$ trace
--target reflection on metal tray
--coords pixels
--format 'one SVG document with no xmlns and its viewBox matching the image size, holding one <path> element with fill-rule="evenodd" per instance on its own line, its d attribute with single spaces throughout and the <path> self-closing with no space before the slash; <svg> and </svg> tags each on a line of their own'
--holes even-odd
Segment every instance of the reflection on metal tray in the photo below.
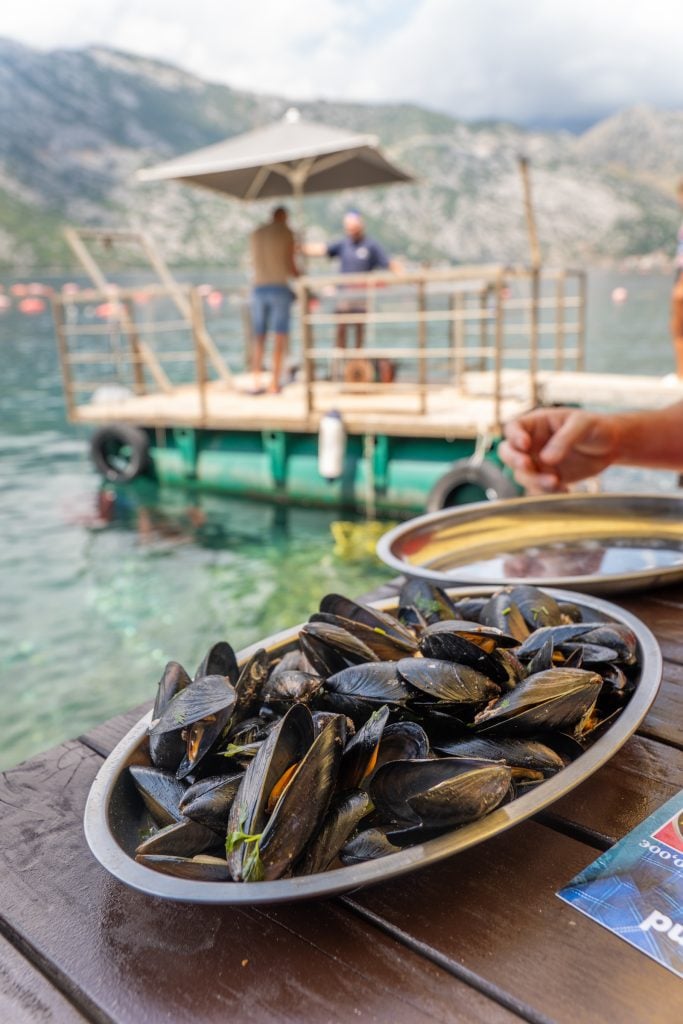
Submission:
<svg viewBox="0 0 683 1024">
<path fill-rule="evenodd" d="M 422 577 L 442 585 L 469 584 L 505 585 L 523 581 L 596 593 L 615 593 L 660 585 L 683 577 L 683 498 L 668 495 L 612 494 L 593 495 L 575 494 L 479 503 L 445 510 L 413 519 L 386 533 L 377 546 L 379 556 L 385 563 L 401 573 Z"/>
<path fill-rule="evenodd" d="M 568 766 L 526 794 L 503 806 L 481 819 L 423 843 L 379 859 L 311 875 L 269 881 L 244 883 L 194 881 L 162 874 L 134 862 L 134 851 L 150 822 L 128 771 L 129 764 L 148 763 L 147 730 L 150 714 L 141 719 L 110 754 L 92 784 L 84 815 L 85 834 L 91 850 L 100 863 L 122 882 L 149 895 L 186 902 L 209 904 L 248 904 L 283 902 L 328 896 L 384 881 L 436 862 L 495 835 L 533 815 L 574 788 L 605 763 L 635 731 L 656 698 L 663 664 L 658 644 L 648 628 L 634 616 L 601 599 L 549 590 L 558 600 L 571 600 L 581 608 L 585 619 L 605 619 L 625 623 L 635 632 L 638 643 L 639 678 L 629 703 L 604 734 Z M 241 664 L 260 647 L 279 655 L 295 646 L 300 627 L 295 627 L 240 652 L 239 660 Z M 455 596 L 491 594 L 494 588 L 474 587 L 449 592 Z M 396 610 L 396 597 L 373 603 L 375 607 L 391 611 Z"/>
</svg>

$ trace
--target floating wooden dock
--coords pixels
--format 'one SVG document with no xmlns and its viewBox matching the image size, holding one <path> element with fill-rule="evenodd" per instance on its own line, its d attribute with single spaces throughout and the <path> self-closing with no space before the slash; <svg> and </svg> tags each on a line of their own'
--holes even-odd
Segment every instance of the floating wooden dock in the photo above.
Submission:
<svg viewBox="0 0 683 1024">
<path fill-rule="evenodd" d="M 298 370 L 278 394 L 265 393 L 268 381 L 241 372 L 247 340 L 215 338 L 205 322 L 203 297 L 198 289 L 176 283 L 156 255 L 160 284 L 142 289 L 119 289 L 91 267 L 96 288 L 55 297 L 54 310 L 68 414 L 72 421 L 111 428 L 100 445 L 107 473 L 115 480 L 131 441 L 117 439 L 116 426 L 134 427 L 146 433 L 151 461 L 159 480 L 232 492 L 308 503 L 366 505 L 391 511 L 419 512 L 435 504 L 500 495 L 511 487 L 495 458 L 495 443 L 506 421 L 540 404 L 568 403 L 640 408 L 662 405 L 683 395 L 683 384 L 650 377 L 585 372 L 585 278 L 582 272 L 491 265 L 411 272 L 312 276 L 298 279 L 297 326 L 292 336 Z M 333 410 L 340 414 L 348 444 L 336 481 L 321 478 L 318 468 L 318 433 L 323 416 Z M 454 469 L 467 487 L 436 488 Z M 230 296 L 238 327 L 243 321 L 236 311 L 245 296 Z M 351 348 L 357 328 L 364 334 L 362 348 Z M 485 474 L 476 472 L 483 460 L 492 463 Z M 94 323 L 92 309 L 104 318 Z M 142 290 L 144 314 L 138 309 Z"/>
</svg>

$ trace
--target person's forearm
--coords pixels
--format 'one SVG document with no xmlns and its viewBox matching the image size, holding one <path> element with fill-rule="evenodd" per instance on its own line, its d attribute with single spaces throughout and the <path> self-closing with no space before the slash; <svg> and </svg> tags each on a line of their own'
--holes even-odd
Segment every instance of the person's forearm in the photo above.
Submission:
<svg viewBox="0 0 683 1024">
<path fill-rule="evenodd" d="M 613 420 L 617 430 L 617 463 L 627 465 L 637 465 L 649 468 L 683 470 L 683 401 L 663 409 L 652 411 L 614 414 Z"/>
</svg>

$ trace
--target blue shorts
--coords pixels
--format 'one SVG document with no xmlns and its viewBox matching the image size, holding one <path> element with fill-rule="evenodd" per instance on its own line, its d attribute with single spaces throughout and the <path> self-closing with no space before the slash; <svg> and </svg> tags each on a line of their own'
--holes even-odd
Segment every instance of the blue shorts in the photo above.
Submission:
<svg viewBox="0 0 683 1024">
<path fill-rule="evenodd" d="M 294 295 L 290 288 L 286 285 L 261 285 L 253 288 L 251 298 L 251 315 L 253 332 L 257 335 L 265 335 L 269 329 L 277 333 L 288 333 L 290 325 L 290 310 Z"/>
</svg>

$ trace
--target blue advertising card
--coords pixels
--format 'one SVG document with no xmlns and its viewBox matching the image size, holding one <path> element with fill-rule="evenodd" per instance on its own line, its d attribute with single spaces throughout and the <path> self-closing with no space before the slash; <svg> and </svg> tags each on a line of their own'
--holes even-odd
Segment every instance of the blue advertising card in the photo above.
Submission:
<svg viewBox="0 0 683 1024">
<path fill-rule="evenodd" d="M 564 888 L 557 893 L 559 897 L 678 975 L 683 979 L 683 789 L 680 792 L 578 875 Z"/>
</svg>

